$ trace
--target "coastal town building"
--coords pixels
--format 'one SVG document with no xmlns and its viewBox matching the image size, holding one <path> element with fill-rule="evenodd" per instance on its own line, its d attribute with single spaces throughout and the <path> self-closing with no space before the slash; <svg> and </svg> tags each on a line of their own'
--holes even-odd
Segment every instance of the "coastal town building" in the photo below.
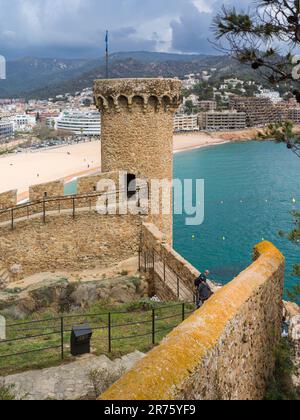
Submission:
<svg viewBox="0 0 300 420">
<path fill-rule="evenodd" d="M 185 114 L 176 114 L 174 117 L 174 132 L 198 131 L 199 131 L 198 116 L 198 114 L 193 114 L 189 115 Z"/>
<path fill-rule="evenodd" d="M 70 112 L 65 111 L 60 114 L 56 121 L 56 128 L 59 130 L 65 130 L 77 135 L 88 136 L 100 136 L 101 126 L 98 112 L 91 112 L 69 111 Z"/>
<path fill-rule="evenodd" d="M 200 113 L 198 118 L 199 122 L 199 126 L 201 130 L 211 131 L 228 130 L 240 130 L 246 128 L 246 114 L 243 112 L 229 111 L 221 112 L 217 112 L 211 111 L 213 112 Z"/>
<path fill-rule="evenodd" d="M 184 106 L 188 101 L 193 102 L 191 103 L 195 106 L 198 106 L 199 102 L 199 97 L 197 95 L 193 94 L 189 95 L 188 97 L 184 98 L 183 103 Z"/>
<path fill-rule="evenodd" d="M 183 80 L 183 88 L 187 90 L 193 89 L 193 88 L 199 81 L 200 80 L 196 79 L 196 75 L 194 74 L 190 74 L 185 76 L 185 80 Z"/>
<path fill-rule="evenodd" d="M 36 124 L 36 120 L 35 116 L 33 116 L 25 114 L 19 114 L 12 117 L 11 120 L 13 123 L 14 127 L 14 131 L 30 131 Z"/>
<path fill-rule="evenodd" d="M 229 85 L 233 87 L 234 88 L 235 88 L 240 85 L 244 85 L 244 81 L 237 78 L 231 78 L 227 79 L 224 79 L 224 84 L 228 86 Z"/>
<path fill-rule="evenodd" d="M 291 121 L 295 124 L 299 125 L 300 123 L 300 107 L 296 108 L 291 108 L 287 110 L 287 117 L 286 119 Z"/>
<path fill-rule="evenodd" d="M 0 120 L 0 142 L 2 142 L 4 141 L 13 135 L 14 131 L 14 129 L 13 122 L 12 122 L 8 120 Z"/>
<path fill-rule="evenodd" d="M 282 100 L 282 99 L 279 92 L 278 91 L 274 91 L 267 89 L 262 89 L 260 93 L 256 95 L 259 98 L 268 98 L 272 101 L 271 102 L 275 104 L 281 102 Z"/>
<path fill-rule="evenodd" d="M 260 97 L 249 97 L 231 96 L 229 100 L 229 105 L 230 109 L 235 110 L 246 114 L 246 125 L 249 127 L 263 127 L 271 123 L 278 122 L 280 119 L 280 115 L 274 106 L 270 98 Z"/>
<path fill-rule="evenodd" d="M 212 100 L 203 100 L 198 102 L 199 108 L 199 110 L 206 111 L 215 111 L 217 108 L 217 102 Z"/>
</svg>

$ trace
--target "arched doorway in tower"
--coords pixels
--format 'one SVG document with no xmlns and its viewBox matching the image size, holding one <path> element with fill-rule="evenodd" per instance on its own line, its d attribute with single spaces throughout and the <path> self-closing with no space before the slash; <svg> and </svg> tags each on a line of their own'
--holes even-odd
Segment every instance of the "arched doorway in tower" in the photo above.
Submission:
<svg viewBox="0 0 300 420">
<path fill-rule="evenodd" d="M 136 181 L 136 175 L 132 174 L 127 174 L 127 198 L 129 199 L 135 196 L 137 188 Z"/>
</svg>

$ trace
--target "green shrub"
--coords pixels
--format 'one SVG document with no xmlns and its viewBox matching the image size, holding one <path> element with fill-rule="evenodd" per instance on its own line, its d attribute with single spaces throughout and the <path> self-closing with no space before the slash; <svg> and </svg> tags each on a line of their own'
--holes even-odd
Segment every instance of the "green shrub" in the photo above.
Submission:
<svg viewBox="0 0 300 420">
<path fill-rule="evenodd" d="M 128 276 L 129 272 L 126 270 L 124 270 L 119 273 L 119 274 L 124 277 L 127 276 Z"/>
<path fill-rule="evenodd" d="M 14 388 L 14 385 L 6 386 L 3 381 L 0 381 L 0 401 L 9 401 L 16 400 L 16 398 L 13 392 Z"/>
<path fill-rule="evenodd" d="M 138 289 L 141 285 L 141 279 L 137 277 L 133 277 L 131 280 L 136 289 Z"/>
<path fill-rule="evenodd" d="M 148 311 L 157 308 L 157 303 L 152 301 L 148 299 L 143 299 L 141 300 L 129 303 L 126 308 L 127 312 L 146 311 Z"/>
<path fill-rule="evenodd" d="M 266 400 L 300 400 L 300 390 L 295 388 L 292 381 L 292 376 L 294 372 L 295 368 L 293 361 L 293 348 L 291 343 L 287 339 L 282 339 L 275 351 L 275 355 L 276 361 L 274 374 L 269 383 L 266 395 Z"/>
<path fill-rule="evenodd" d="M 13 289 L 5 289 L 5 293 L 15 295 L 13 294 L 18 294 L 23 291 L 22 290 L 21 288 L 15 288 Z"/>
</svg>

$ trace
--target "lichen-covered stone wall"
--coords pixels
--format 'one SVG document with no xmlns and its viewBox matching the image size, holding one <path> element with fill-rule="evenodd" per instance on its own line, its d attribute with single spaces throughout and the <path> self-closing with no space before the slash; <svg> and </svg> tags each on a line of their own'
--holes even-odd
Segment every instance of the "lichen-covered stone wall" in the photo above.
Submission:
<svg viewBox="0 0 300 420">
<path fill-rule="evenodd" d="M 281 336 L 282 306 L 285 260 L 282 254 L 269 242 L 264 242 L 255 247 L 255 262 L 230 283 L 221 289 L 195 313 L 171 333 L 158 347 L 153 350 L 133 369 L 101 396 L 102 400 L 174 400 L 178 399 L 197 400 L 261 400 L 264 396 L 267 382 L 274 368 L 274 350 Z"/>
<path fill-rule="evenodd" d="M 19 269 L 19 278 L 41 272 L 51 271 L 92 269 L 94 267 L 107 267 L 114 263 L 127 259 L 138 254 L 142 217 L 129 215 L 101 215 L 94 211 L 89 211 L 77 213 L 75 220 L 68 214 L 47 215 L 45 226 L 39 218 L 17 221 L 15 229 L 11 230 L 10 225 L 2 226 L 0 230 L 0 265 L 9 270 L 13 266 L 17 265 Z"/>
</svg>

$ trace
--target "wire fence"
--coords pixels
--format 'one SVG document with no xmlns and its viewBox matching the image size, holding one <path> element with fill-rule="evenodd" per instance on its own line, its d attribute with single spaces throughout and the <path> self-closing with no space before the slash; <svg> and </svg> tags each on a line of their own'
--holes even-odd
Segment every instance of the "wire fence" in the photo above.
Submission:
<svg viewBox="0 0 300 420">
<path fill-rule="evenodd" d="M 72 359 L 70 352 L 70 341 L 73 327 L 83 327 L 87 322 L 93 333 L 91 343 L 91 352 L 98 355 L 105 354 L 123 355 L 135 350 L 146 351 L 159 343 L 166 335 L 183 321 L 195 310 L 194 304 L 183 303 L 164 306 L 160 305 L 150 310 L 127 312 L 110 312 L 99 314 L 83 314 L 69 315 L 53 318 L 7 324 L 7 333 L 6 340 L 0 341 L 0 374 L 31 368 L 43 367 L 63 361 Z"/>
</svg>

